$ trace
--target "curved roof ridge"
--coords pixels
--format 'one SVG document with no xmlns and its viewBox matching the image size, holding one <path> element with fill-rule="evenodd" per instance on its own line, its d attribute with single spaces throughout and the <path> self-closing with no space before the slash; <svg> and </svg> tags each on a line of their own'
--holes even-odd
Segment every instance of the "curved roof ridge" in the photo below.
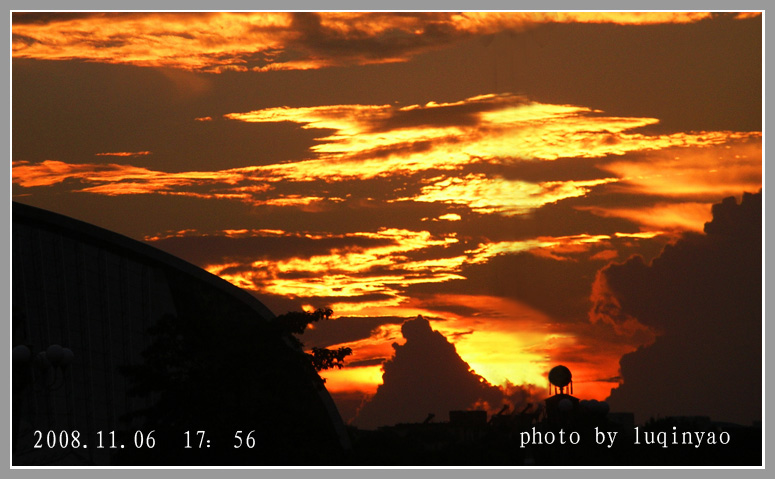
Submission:
<svg viewBox="0 0 775 479">
<path fill-rule="evenodd" d="M 191 263 L 148 244 L 113 231 L 58 213 L 13 201 L 12 206 L 12 222 L 20 222 L 31 221 L 39 225 L 50 225 L 60 231 L 65 230 L 73 234 L 101 244 L 104 248 L 115 250 L 119 249 L 129 253 L 179 270 L 243 302 L 258 314 L 263 320 L 270 321 L 277 316 L 257 298 L 243 289 Z"/>
</svg>

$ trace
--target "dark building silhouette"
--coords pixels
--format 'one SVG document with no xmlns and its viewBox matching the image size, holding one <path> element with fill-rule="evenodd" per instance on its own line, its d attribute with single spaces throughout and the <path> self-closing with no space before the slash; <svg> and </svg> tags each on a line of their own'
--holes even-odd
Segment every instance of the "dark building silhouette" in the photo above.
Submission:
<svg viewBox="0 0 775 479">
<path fill-rule="evenodd" d="M 567 368 L 558 365 L 550 374 L 550 387 L 555 393 L 539 403 L 510 411 L 506 405 L 487 420 L 487 411 L 449 411 L 449 422 L 434 422 L 432 414 L 422 423 L 405 423 L 381 427 L 377 430 L 352 430 L 354 455 L 351 461 L 354 465 L 481 466 L 752 466 L 762 465 L 762 428 L 712 421 L 709 417 L 693 416 L 653 419 L 644 424 L 635 424 L 633 413 L 610 413 L 608 402 L 580 399 L 570 394 L 572 375 Z"/>
<path fill-rule="evenodd" d="M 258 299 L 212 274 L 140 242 L 76 220 L 15 202 L 12 211 L 12 465 L 217 464 L 283 465 L 324 464 L 339 461 L 350 445 L 341 418 L 321 380 L 302 353 L 273 322 L 274 316 Z"/>
</svg>

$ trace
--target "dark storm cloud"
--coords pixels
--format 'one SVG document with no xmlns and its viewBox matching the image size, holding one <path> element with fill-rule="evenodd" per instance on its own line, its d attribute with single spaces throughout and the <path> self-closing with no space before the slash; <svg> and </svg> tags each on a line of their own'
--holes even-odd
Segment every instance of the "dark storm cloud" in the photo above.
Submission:
<svg viewBox="0 0 775 479">
<path fill-rule="evenodd" d="M 591 317 L 619 327 L 636 321 L 660 333 L 654 344 L 624 356 L 621 360 L 622 385 L 611 392 L 610 403 L 615 409 L 633 411 L 643 419 L 653 415 L 707 415 L 715 419 L 747 423 L 761 418 L 762 318 L 762 194 L 744 194 L 740 205 L 731 197 L 713 207 L 713 221 L 706 224 L 705 235 L 692 234 L 665 248 L 661 255 L 648 264 L 637 256 L 620 265 L 613 264 L 601 272 Z"/>
<path fill-rule="evenodd" d="M 428 48 L 445 44 L 464 35 L 449 23 L 448 14 L 443 13 L 397 14 L 405 18 L 414 18 L 421 32 L 414 33 L 398 27 L 388 29 L 375 35 L 374 31 L 369 30 L 366 24 L 362 30 L 352 29 L 345 32 L 323 25 L 320 13 L 301 12 L 293 14 L 291 27 L 297 34 L 291 42 L 291 48 L 298 48 L 310 52 L 312 57 L 336 58 L 338 63 L 356 62 L 398 59 Z M 378 23 L 381 17 L 391 23 L 396 14 L 387 14 L 373 13 L 370 19 Z"/>
<path fill-rule="evenodd" d="M 541 256 L 534 251 L 515 254 L 502 254 L 491 258 L 485 263 L 464 265 L 459 272 L 465 279 L 442 284 L 424 284 L 412 285 L 403 292 L 406 296 L 416 298 L 431 298 L 438 293 L 491 295 L 515 299 L 536 309 L 561 322 L 568 324 L 583 322 L 590 307 L 589 296 L 597 271 L 611 259 L 628 257 L 633 254 L 639 254 L 648 258 L 655 257 L 670 238 L 669 236 L 646 239 L 613 237 L 599 244 L 594 244 L 577 252 L 571 251 L 567 253 L 558 252 L 555 256 Z M 431 303 L 421 303 L 429 309 L 442 312 L 446 311 L 472 317 L 482 312 L 471 308 L 460 309 L 461 305 L 447 305 Z M 536 224 L 526 220 L 525 235 L 533 228 L 539 228 Z M 578 333 L 584 336 L 595 335 L 586 328 Z M 613 256 L 603 254 L 597 259 L 595 255 L 609 250 Z M 495 238 L 488 241 L 496 241 L 502 238 Z"/>
<path fill-rule="evenodd" d="M 463 317 L 475 317 L 481 314 L 480 308 L 462 304 L 453 304 L 443 298 L 439 298 L 434 294 L 424 294 L 417 292 L 413 292 L 412 297 L 416 302 L 424 308 L 435 312 L 443 317 L 445 313 L 449 313 Z M 459 334 L 468 334 L 468 332 L 464 332 Z M 441 320 L 441 318 L 433 318 L 437 320 Z M 449 337 L 454 337 L 454 335 L 449 335 Z M 444 288 L 445 292 L 448 289 Z"/>
<path fill-rule="evenodd" d="M 64 12 L 54 11 L 44 12 L 33 11 L 31 12 L 12 12 L 12 24 L 28 25 L 33 24 L 42 25 L 46 25 L 54 23 L 85 19 L 123 19 L 142 18 L 148 15 L 142 12 Z M 170 20 L 207 16 L 210 13 L 204 12 L 193 13 L 185 12 L 155 12 L 162 18 L 166 18 Z"/>
<path fill-rule="evenodd" d="M 421 317 L 403 323 L 401 330 L 406 341 L 404 345 L 394 344 L 395 356 L 383 364 L 383 384 L 379 386 L 375 395 L 361 407 L 353 422 L 359 427 L 368 429 L 405 422 L 409 423 L 422 421 L 432 412 L 439 420 L 444 420 L 450 410 L 466 410 L 477 406 L 496 410 L 508 400 L 503 390 L 490 384 L 472 370 L 466 362 L 462 360 L 451 343 L 440 333 L 431 329 L 430 323 Z M 511 394 L 515 398 L 521 396 L 524 402 L 530 394 Z"/>
<path fill-rule="evenodd" d="M 43 25 L 56 22 L 96 17 L 105 17 L 112 14 L 106 13 L 76 12 L 12 12 L 12 24 L 34 24 Z"/>
<path fill-rule="evenodd" d="M 447 144 L 454 144 L 458 141 L 453 138 L 447 138 L 441 141 L 436 139 L 432 141 L 428 140 L 395 143 L 387 146 L 372 148 L 365 151 L 356 153 L 348 156 L 349 160 L 365 160 L 387 158 L 394 155 L 405 156 L 413 154 L 429 152 L 435 147 L 442 143 Z"/>
<path fill-rule="evenodd" d="M 500 255 L 491 259 L 486 264 L 464 267 L 461 273 L 467 278 L 444 286 L 444 291 L 448 293 L 465 291 L 469 294 L 482 294 L 517 299 L 558 320 L 574 322 L 583 316 L 588 307 L 589 285 L 594 278 L 594 273 L 600 265 L 589 261 L 579 262 L 559 261 L 537 257 L 531 254 Z M 438 289 L 435 285 L 421 286 L 410 288 L 409 295 L 417 291 L 427 291 Z"/>
<path fill-rule="evenodd" d="M 498 217 L 494 215 L 471 215 L 471 221 L 459 225 L 460 235 L 474 235 L 477 231 L 491 241 L 519 240 L 544 236 L 557 237 L 581 234 L 596 235 L 605 235 L 614 232 L 630 233 L 639 231 L 638 224 L 625 219 L 601 217 L 579 207 L 590 205 L 597 205 L 606 202 L 609 194 L 605 192 L 605 185 L 591 191 L 586 197 L 569 198 L 553 203 L 547 204 L 528 214 L 507 218 Z M 637 204 L 639 197 L 634 199 L 633 204 Z M 630 204 L 625 202 L 620 204 Z"/>
<path fill-rule="evenodd" d="M 449 104 L 432 104 L 409 109 L 396 109 L 386 118 L 378 118 L 372 124 L 370 132 L 389 131 L 403 128 L 426 127 L 471 126 L 481 124 L 480 115 L 485 112 L 496 111 L 505 107 L 516 107 L 530 103 L 527 99 L 513 95 L 504 95 L 496 97 L 476 99 L 465 102 L 456 102 Z"/>
<path fill-rule="evenodd" d="M 503 175 L 505 179 L 519 180 L 537 183 L 549 181 L 570 181 L 575 180 L 580 181 L 610 178 L 610 173 L 603 170 L 601 166 L 614 159 L 610 157 L 603 158 L 559 158 L 551 162 L 530 160 L 509 162 L 507 167 L 500 163 L 483 165 L 482 170 L 497 172 Z M 627 156 L 634 156 L 638 153 L 631 153 Z"/>
</svg>

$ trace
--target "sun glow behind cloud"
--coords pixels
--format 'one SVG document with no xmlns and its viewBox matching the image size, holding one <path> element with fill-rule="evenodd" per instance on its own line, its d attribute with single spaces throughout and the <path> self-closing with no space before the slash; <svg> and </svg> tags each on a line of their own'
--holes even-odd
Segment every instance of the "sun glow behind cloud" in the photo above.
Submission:
<svg viewBox="0 0 775 479">
<path fill-rule="evenodd" d="M 382 382 L 382 371 L 379 365 L 372 366 L 348 367 L 341 369 L 333 369 L 321 372 L 320 376 L 326 380 L 326 388 L 330 393 L 359 392 L 369 394 L 374 394 L 377 388 Z"/>
<path fill-rule="evenodd" d="M 516 301 L 494 296 L 482 296 L 441 294 L 430 299 L 431 303 L 423 304 L 416 301 L 396 308 L 385 308 L 385 312 L 444 318 L 433 322 L 433 329 L 439 331 L 454 344 L 458 354 L 479 374 L 492 384 L 507 388 L 513 384 L 534 384 L 541 388 L 546 387 L 546 375 L 558 358 L 573 369 L 575 381 L 586 398 L 605 399 L 614 383 L 607 379 L 618 375 L 618 357 L 633 350 L 634 346 L 620 345 L 615 352 L 598 351 L 574 330 L 557 323 L 545 314 Z M 379 366 L 355 366 L 326 372 L 322 375 L 332 382 L 326 386 L 334 393 L 359 390 L 371 395 L 382 381 Z M 335 345 L 351 347 L 358 358 L 388 359 L 392 354 L 391 342 L 403 343 L 398 325 L 386 325 L 375 330 L 369 338 Z M 479 311 L 476 317 L 436 310 L 432 303 L 465 306 Z M 366 381 L 375 381 L 370 388 Z M 595 360 L 591 365 L 585 358 Z"/>
</svg>

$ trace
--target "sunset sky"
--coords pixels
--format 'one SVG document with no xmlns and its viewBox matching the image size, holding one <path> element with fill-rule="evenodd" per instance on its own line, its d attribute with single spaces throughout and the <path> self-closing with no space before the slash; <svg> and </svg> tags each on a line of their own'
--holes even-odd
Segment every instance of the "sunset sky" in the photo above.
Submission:
<svg viewBox="0 0 775 479">
<path fill-rule="evenodd" d="M 619 368 L 623 355 L 685 341 L 687 317 L 676 308 L 661 309 L 657 321 L 624 288 L 665 269 L 682 263 L 661 250 L 672 243 L 674 253 L 712 243 L 703 232 L 714 204 L 762 189 L 762 16 L 757 13 L 654 12 L 650 13 L 561 12 L 453 13 L 52 13 L 30 12 L 12 16 L 12 199 L 74 217 L 143 241 L 189 261 L 253 293 L 275 313 L 326 306 L 334 309 L 334 320 L 316 325 L 301 338 L 307 346 L 352 347 L 347 367 L 322 374 L 345 420 L 364 426 L 377 426 L 377 419 L 358 416 L 383 382 L 383 362 L 411 371 L 425 367 L 421 354 L 413 361 L 409 343 L 431 356 L 448 341 L 468 367 L 507 396 L 518 389 L 526 399 L 546 396 L 548 370 L 559 363 L 571 368 L 577 397 L 603 400 L 628 377 Z M 753 314 L 743 319 L 761 330 L 761 289 L 748 299 Z M 671 414 L 692 412 L 668 405 L 658 411 L 641 410 L 621 392 L 621 409 Z M 761 350 L 754 350 L 750 377 L 761 388 Z M 709 343 L 729 333 L 709 320 Z M 755 257 L 739 266 L 762 281 Z M 746 421 L 762 418 L 760 411 L 719 418 Z M 398 418 L 398 406 L 385 399 L 382 408 Z M 718 408 L 699 406 L 697 412 L 718 416 Z M 421 396 L 425 383 L 403 394 Z M 635 254 L 644 260 L 616 267 Z M 761 335 L 741 342 L 761 346 Z M 737 214 L 733 204 L 717 209 Z"/>
</svg>

